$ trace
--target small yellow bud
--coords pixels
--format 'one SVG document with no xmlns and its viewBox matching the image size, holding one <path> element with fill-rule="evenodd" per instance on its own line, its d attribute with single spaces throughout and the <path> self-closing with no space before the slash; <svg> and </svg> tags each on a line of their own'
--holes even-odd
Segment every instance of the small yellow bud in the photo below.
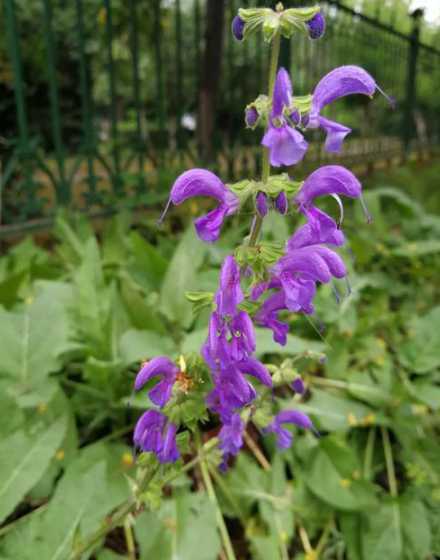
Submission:
<svg viewBox="0 0 440 560">
<path fill-rule="evenodd" d="M 131 467 L 133 465 L 134 461 L 134 459 L 132 453 L 128 452 L 124 452 L 122 456 L 121 463 L 122 461 L 123 466 L 127 467 Z"/>
<path fill-rule="evenodd" d="M 375 420 L 375 415 L 372 413 L 368 413 L 362 420 L 362 424 L 365 426 L 369 426 L 374 424 L 376 419 Z"/>
<path fill-rule="evenodd" d="M 180 355 L 179 358 L 179 365 L 181 372 L 185 373 L 187 368 L 186 366 L 186 362 L 183 355 Z"/>
<path fill-rule="evenodd" d="M 348 424 L 353 427 L 358 425 L 358 421 L 355 415 L 351 412 L 349 414 L 348 412 L 347 418 Z"/>
<path fill-rule="evenodd" d="M 347 479 L 340 479 L 340 484 L 342 488 L 348 488 L 350 487 L 352 483 L 351 480 Z"/>
<path fill-rule="evenodd" d="M 354 470 L 352 474 L 352 478 L 355 480 L 359 480 L 361 476 L 360 471 L 358 470 Z"/>
<path fill-rule="evenodd" d="M 43 414 L 47 411 L 48 407 L 46 403 L 42 402 L 44 403 L 39 403 L 37 407 L 37 411 L 39 414 Z"/>
<path fill-rule="evenodd" d="M 65 453 L 63 449 L 59 449 L 56 453 L 55 456 L 56 460 L 61 461 L 65 458 Z"/>
<path fill-rule="evenodd" d="M 305 560 L 317 560 L 317 554 L 314 550 L 310 550 L 312 551 L 307 552 L 305 556 Z"/>
</svg>

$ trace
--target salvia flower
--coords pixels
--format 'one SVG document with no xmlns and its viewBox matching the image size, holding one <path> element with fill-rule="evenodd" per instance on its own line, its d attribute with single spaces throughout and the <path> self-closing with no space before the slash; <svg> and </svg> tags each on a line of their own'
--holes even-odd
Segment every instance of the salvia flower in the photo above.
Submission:
<svg viewBox="0 0 440 560">
<path fill-rule="evenodd" d="M 238 413 L 232 415 L 229 422 L 224 424 L 219 432 L 220 448 L 223 452 L 224 460 L 224 467 L 226 466 L 225 462 L 228 457 L 237 455 L 243 444 L 243 434 L 245 426 L 243 421 L 241 419 Z"/>
<path fill-rule="evenodd" d="M 153 403 L 163 408 L 169 400 L 171 396 L 172 389 L 179 369 L 168 357 L 163 356 L 159 356 L 143 364 L 141 369 L 137 375 L 135 381 L 135 390 L 138 391 L 148 382 L 155 377 L 162 377 L 161 381 L 154 386 L 148 393 L 149 397 Z"/>
<path fill-rule="evenodd" d="M 283 427 L 283 424 L 292 424 L 304 429 L 313 429 L 313 424 L 309 417 L 303 412 L 295 410 L 284 410 L 277 414 L 271 424 L 268 425 L 265 429 L 266 432 L 271 432 L 275 434 L 277 439 L 277 446 L 282 449 L 286 449 L 290 447 L 292 442 L 293 436 L 290 431 Z"/>
<path fill-rule="evenodd" d="M 351 132 L 351 129 L 341 124 L 321 116 L 321 112 L 324 107 L 338 99 L 353 94 L 362 94 L 372 98 L 376 90 L 384 94 L 370 74 L 358 66 L 349 65 L 336 68 L 324 76 L 316 86 L 312 95 L 312 101 L 311 110 L 308 119 L 307 128 L 320 128 L 325 129 L 326 135 L 325 149 L 330 152 L 339 152 L 341 148 L 344 138 Z"/>
<path fill-rule="evenodd" d="M 195 227 L 198 235 L 203 241 L 211 243 L 218 239 L 225 218 L 236 212 L 239 205 L 239 200 L 237 196 L 229 190 L 223 182 L 213 173 L 207 170 L 197 168 L 185 172 L 178 177 L 172 187 L 168 203 L 160 219 L 160 222 L 164 217 L 170 204 L 178 205 L 190 198 L 198 196 L 204 196 L 214 198 L 219 202 L 219 206 L 204 216 L 197 218 L 194 222 Z"/>
<path fill-rule="evenodd" d="M 259 120 L 260 116 L 255 106 L 250 106 L 246 108 L 245 113 L 245 122 L 247 127 L 250 128 L 255 128 Z"/>
<path fill-rule="evenodd" d="M 145 452 L 153 452 L 157 457 L 161 463 L 175 462 L 179 457 L 179 453 L 176 443 L 176 426 L 168 421 L 167 417 L 160 412 L 153 410 L 147 410 L 139 419 L 135 427 L 133 438 L 135 446 Z"/>
<path fill-rule="evenodd" d="M 323 36 L 325 29 L 325 20 L 321 12 L 318 12 L 312 19 L 306 22 L 308 28 L 309 34 L 310 39 L 317 39 Z"/>
<path fill-rule="evenodd" d="M 277 74 L 273 93 L 272 110 L 270 116 L 268 128 L 263 138 L 262 143 L 269 151 L 270 157 L 270 164 L 275 167 L 286 166 L 296 164 L 303 158 L 308 146 L 302 134 L 297 130 L 289 125 L 284 115 L 284 109 L 290 106 L 292 99 L 292 87 L 289 75 L 284 68 L 280 68 Z"/>
<path fill-rule="evenodd" d="M 296 377 L 292 383 L 292 389 L 297 393 L 302 395 L 305 391 L 305 387 L 304 382 L 302 378 L 298 376 L 299 377 Z"/>
<path fill-rule="evenodd" d="M 278 212 L 283 215 L 287 214 L 288 206 L 288 201 L 286 193 L 282 190 L 277 196 L 275 200 L 275 207 Z"/>
</svg>

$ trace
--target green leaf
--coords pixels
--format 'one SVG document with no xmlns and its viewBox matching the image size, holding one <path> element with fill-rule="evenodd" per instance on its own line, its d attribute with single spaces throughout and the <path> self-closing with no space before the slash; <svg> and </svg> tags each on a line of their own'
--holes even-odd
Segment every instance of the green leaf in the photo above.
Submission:
<svg viewBox="0 0 440 560">
<path fill-rule="evenodd" d="M 68 285 L 56 282 L 42 282 L 37 285 L 37 292 L 34 298 L 28 299 L 21 310 L 13 312 L 0 311 L 0 338 L 2 342 L 0 352 L 0 375 L 6 375 L 14 378 L 23 390 L 37 384 L 50 373 L 59 369 L 61 362 L 61 354 L 70 349 L 70 326 L 66 308 L 67 303 L 71 298 L 71 291 Z"/>
<path fill-rule="evenodd" d="M 396 256 L 412 258 L 413 257 L 419 257 L 428 255 L 438 253 L 440 252 L 440 240 L 436 239 L 429 240 L 422 240 L 414 242 L 410 242 L 396 248 L 392 250 L 392 254 Z"/>
<path fill-rule="evenodd" d="M 64 437 L 67 425 L 66 418 L 58 419 L 46 430 L 40 430 L 36 433 L 30 434 L 23 431 L 16 432 L 0 443 L 0 455 L 2 459 L 0 466 L 0 522 L 11 512 L 24 496 L 41 477 L 45 471 Z"/>
<path fill-rule="evenodd" d="M 408 327 L 409 335 L 409 339 L 399 346 L 399 350 L 398 357 L 401 363 L 412 371 L 421 374 L 427 373 L 440 365 L 440 306 L 437 306 L 424 316 L 420 317 L 413 317 Z"/>
<path fill-rule="evenodd" d="M 188 326 L 192 320 L 191 304 L 185 299 L 185 292 L 193 290 L 197 287 L 196 282 L 197 272 L 205 257 L 206 253 L 206 249 L 202 242 L 197 238 L 192 224 L 183 235 L 174 253 L 166 273 L 161 290 L 161 307 L 164 313 L 172 320 L 174 320 L 184 326 Z"/>
<path fill-rule="evenodd" d="M 129 365 L 137 362 L 141 362 L 157 355 L 171 355 L 175 353 L 176 349 L 174 343 L 170 338 L 163 336 L 151 331 L 130 329 L 122 335 L 119 345 L 121 358 L 124 364 Z"/>
<path fill-rule="evenodd" d="M 321 441 L 320 446 L 315 449 L 310 456 L 306 470 L 305 479 L 310 490 L 323 501 L 338 509 L 345 511 L 358 511 L 375 504 L 375 495 L 374 486 L 368 482 L 357 479 L 359 471 L 356 467 L 357 463 L 353 450 L 343 442 L 332 438 L 326 438 Z"/>
<path fill-rule="evenodd" d="M 167 262 L 160 252 L 146 240 L 138 232 L 132 232 L 129 239 L 133 255 L 132 254 L 133 262 L 129 267 L 129 271 L 138 283 L 145 288 L 149 289 L 159 290 L 167 269 Z"/>
</svg>

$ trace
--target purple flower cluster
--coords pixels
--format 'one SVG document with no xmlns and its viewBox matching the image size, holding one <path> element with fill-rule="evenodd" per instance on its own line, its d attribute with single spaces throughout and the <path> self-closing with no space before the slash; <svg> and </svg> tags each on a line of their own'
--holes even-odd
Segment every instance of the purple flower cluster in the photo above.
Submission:
<svg viewBox="0 0 440 560">
<path fill-rule="evenodd" d="M 208 408 L 220 416 L 223 426 L 219 436 L 225 459 L 232 454 L 236 454 L 242 445 L 242 433 L 244 425 L 239 416 L 239 410 L 250 404 L 257 396 L 256 390 L 245 376 L 249 375 L 267 387 L 272 387 L 272 379 L 266 367 L 253 356 L 256 346 L 254 326 L 249 314 L 238 307 L 244 298 L 240 283 L 240 270 L 233 256 L 227 256 L 222 266 L 220 277 L 220 284 L 215 298 L 216 308 L 211 315 L 207 340 L 202 349 L 202 354 L 211 371 L 214 387 L 207 398 Z"/>
<path fill-rule="evenodd" d="M 167 416 L 161 412 L 152 409 L 146 411 L 139 419 L 135 427 L 133 440 L 135 447 L 147 452 L 153 452 L 162 463 L 175 462 L 179 457 L 179 452 L 176 443 L 176 436 L 177 426 L 167 420 Z M 157 376 L 161 379 L 148 393 L 150 400 L 162 409 L 167 404 L 171 397 L 173 387 L 180 369 L 166 356 L 159 356 L 143 364 L 135 379 L 134 387 L 135 391 L 139 391 L 151 380 Z"/>
</svg>

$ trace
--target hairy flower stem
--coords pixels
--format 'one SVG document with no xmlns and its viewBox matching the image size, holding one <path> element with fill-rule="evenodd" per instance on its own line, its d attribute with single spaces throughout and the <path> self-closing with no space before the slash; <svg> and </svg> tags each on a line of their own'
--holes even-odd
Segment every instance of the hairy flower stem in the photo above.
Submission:
<svg viewBox="0 0 440 560">
<path fill-rule="evenodd" d="M 215 491 L 209 472 L 208 462 L 205 455 L 202 454 L 200 462 L 200 467 L 203 480 L 209 498 L 215 509 L 218 528 L 222 539 L 227 560 L 236 560 L 236 558 L 225 522 L 216 496 Z M 200 436 L 199 432 L 196 432 L 196 440 L 200 455 L 201 449 Z"/>
<path fill-rule="evenodd" d="M 136 560 L 136 548 L 132 528 L 130 515 L 127 516 L 124 522 L 124 533 L 126 542 L 127 552 L 127 560 Z"/>
<path fill-rule="evenodd" d="M 278 62 L 280 50 L 281 37 L 279 33 L 276 34 L 272 41 L 269 71 L 268 90 L 268 94 L 271 100 L 272 99 L 278 65 Z M 263 218 L 256 211 L 253 221 L 250 234 L 249 242 L 249 246 L 255 246 L 259 236 L 263 222 Z M 262 165 L 262 182 L 264 185 L 268 181 L 270 174 L 270 169 L 269 150 L 263 146 L 262 148 L 263 152 Z"/>
<path fill-rule="evenodd" d="M 382 426 L 381 428 L 383 444 L 385 459 L 386 463 L 387 475 L 390 493 L 393 498 L 396 498 L 398 495 L 397 482 L 395 474 L 393 458 L 392 451 L 388 430 Z"/>
</svg>

